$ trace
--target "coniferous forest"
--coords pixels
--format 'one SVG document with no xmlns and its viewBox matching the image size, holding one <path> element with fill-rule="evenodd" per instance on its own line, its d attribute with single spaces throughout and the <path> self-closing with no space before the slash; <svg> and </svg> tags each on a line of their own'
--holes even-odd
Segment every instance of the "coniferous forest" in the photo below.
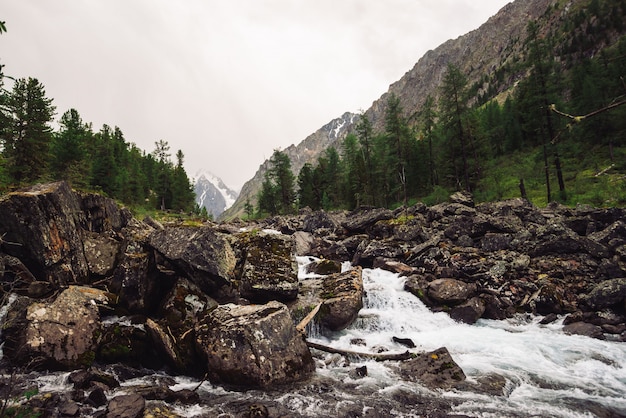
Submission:
<svg viewBox="0 0 626 418">
<path fill-rule="evenodd" d="M 339 144 L 326 150 L 316 163 L 305 165 L 294 179 L 276 176 L 285 162 L 279 150 L 275 152 L 258 200 L 258 211 L 262 214 L 284 213 L 305 207 L 316 209 L 352 209 L 361 205 L 396 207 L 422 201 L 430 205 L 446 200 L 451 192 L 464 190 L 471 192 L 479 202 L 524 196 L 540 207 L 554 201 L 569 205 L 620 206 L 626 204 L 626 18 L 626 1 L 591 1 L 572 13 L 564 24 L 546 31 L 535 20 L 528 23 L 520 55 L 472 85 L 457 66 L 449 64 L 435 97 L 427 97 L 419 112 L 409 115 L 402 109 L 401 100 L 392 94 L 388 95 L 383 130 L 375 131 L 366 113 L 362 113 L 355 129 Z M 279 198 L 291 194 L 295 197 L 289 205 Z"/>
<path fill-rule="evenodd" d="M 186 211 L 196 210 L 193 187 L 183 167 L 184 153 L 180 150 L 172 157 L 168 141 L 156 140 L 154 151 L 147 153 L 125 138 L 120 128 L 104 125 L 96 132 L 91 124 L 83 121 L 77 109 L 68 109 L 58 118 L 57 128 L 53 129 L 57 110 L 53 104 L 53 99 L 46 96 L 44 84 L 34 78 L 21 78 L 5 76 L 0 65 L 0 194 L 39 182 L 67 180 L 75 189 L 102 193 L 134 208 Z M 0 33 L 6 31 L 6 24 L 2 22 Z"/>
</svg>

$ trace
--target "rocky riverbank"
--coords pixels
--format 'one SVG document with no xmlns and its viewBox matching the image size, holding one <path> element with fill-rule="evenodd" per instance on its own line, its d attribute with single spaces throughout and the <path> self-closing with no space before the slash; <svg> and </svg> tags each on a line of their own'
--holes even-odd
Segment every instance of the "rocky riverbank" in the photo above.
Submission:
<svg viewBox="0 0 626 418">
<path fill-rule="evenodd" d="M 394 211 L 368 207 L 350 212 L 303 212 L 296 216 L 270 218 L 262 222 L 194 225 L 162 225 L 150 219 L 138 220 L 111 200 L 95 194 L 79 194 L 62 182 L 36 186 L 0 198 L 0 277 L 6 313 L 2 325 L 4 383 L 0 390 L 3 399 L 21 399 L 22 406 L 43 412 L 44 416 L 114 415 L 121 409 L 130 416 L 140 416 L 162 401 L 192 404 L 202 401 L 194 390 L 172 391 L 167 381 L 116 393 L 119 382 L 150 370 L 190 376 L 240 390 L 269 392 L 289 384 L 296 391 L 320 382 L 314 371 L 319 352 L 310 349 L 296 325 L 314 306 L 321 305 L 315 320 L 325 333 L 346 328 L 357 316 L 363 300 L 362 268 L 380 267 L 406 276 L 405 287 L 434 311 L 444 311 L 456 320 L 472 324 L 480 318 L 503 319 L 521 312 L 538 314 L 548 323 L 565 314 L 565 332 L 626 342 L 626 228 L 623 209 L 569 208 L 554 204 L 542 210 L 521 199 L 475 205 L 469 195 L 456 194 L 446 203 L 430 207 L 420 204 Z M 492 375 L 479 385 L 468 385 L 462 372 L 444 348 L 432 353 L 413 353 L 411 361 L 399 362 L 398 378 L 430 388 L 456 388 L 481 392 L 502 390 L 504 380 Z M 25 400 L 32 384 L 28 375 L 47 370 L 66 370 L 73 389 L 72 395 L 38 395 Z M 260 416 L 288 414 L 273 403 L 248 401 L 235 407 L 237 415 Z M 298 281 L 295 255 L 308 255 L 324 259 L 310 266 L 321 275 L 314 280 Z M 414 407 L 419 413 L 445 415 L 451 406 L 431 396 L 416 401 Z M 371 405 L 369 416 L 384 416 L 385 405 Z M 353 268 L 342 272 L 340 262 L 351 261 Z"/>
</svg>

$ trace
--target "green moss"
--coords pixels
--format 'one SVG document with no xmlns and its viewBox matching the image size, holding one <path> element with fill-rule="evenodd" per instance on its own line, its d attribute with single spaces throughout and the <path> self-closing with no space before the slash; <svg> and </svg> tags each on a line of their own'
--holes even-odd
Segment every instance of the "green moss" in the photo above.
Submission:
<svg viewBox="0 0 626 418">
<path fill-rule="evenodd" d="M 90 366 L 93 364 L 96 355 L 94 351 L 90 350 L 88 350 L 79 357 L 78 362 L 81 366 Z"/>
</svg>

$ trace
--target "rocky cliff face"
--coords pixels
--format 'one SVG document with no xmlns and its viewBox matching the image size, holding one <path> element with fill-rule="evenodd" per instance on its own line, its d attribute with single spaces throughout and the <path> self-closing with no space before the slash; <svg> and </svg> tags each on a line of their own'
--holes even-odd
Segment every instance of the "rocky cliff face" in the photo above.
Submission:
<svg viewBox="0 0 626 418">
<path fill-rule="evenodd" d="M 448 63 L 457 66 L 467 78 L 470 85 L 478 82 L 486 75 L 491 74 L 519 55 L 525 35 L 528 22 L 537 19 L 544 14 L 550 5 L 557 2 L 553 0 L 518 0 L 507 5 L 477 29 L 453 40 L 449 40 L 433 50 L 429 51 L 399 80 L 391 85 L 388 91 L 372 104 L 365 114 L 372 121 L 375 131 L 383 128 L 385 108 L 389 95 L 394 94 L 399 98 L 406 115 L 410 117 L 419 112 L 427 96 L 438 97 L 438 89 L 447 70 Z M 514 84 L 517 79 L 511 78 L 503 84 L 502 89 L 506 90 Z"/>
</svg>

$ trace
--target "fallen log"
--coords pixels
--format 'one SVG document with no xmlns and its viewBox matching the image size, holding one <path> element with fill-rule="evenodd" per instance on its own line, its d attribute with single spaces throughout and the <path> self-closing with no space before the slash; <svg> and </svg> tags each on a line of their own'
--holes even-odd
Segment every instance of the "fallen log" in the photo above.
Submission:
<svg viewBox="0 0 626 418">
<path fill-rule="evenodd" d="M 296 327 L 296 329 L 300 332 L 304 332 L 305 329 L 309 322 L 312 320 L 319 310 L 323 302 L 321 302 L 313 308 L 307 315 Z"/>
<path fill-rule="evenodd" d="M 357 357 L 373 359 L 377 361 L 396 360 L 406 360 L 412 358 L 413 354 L 408 351 L 401 353 L 366 353 L 349 350 L 345 350 L 334 348 L 306 340 L 306 342 L 308 347 L 326 352 L 339 354 L 350 357 Z"/>
</svg>

